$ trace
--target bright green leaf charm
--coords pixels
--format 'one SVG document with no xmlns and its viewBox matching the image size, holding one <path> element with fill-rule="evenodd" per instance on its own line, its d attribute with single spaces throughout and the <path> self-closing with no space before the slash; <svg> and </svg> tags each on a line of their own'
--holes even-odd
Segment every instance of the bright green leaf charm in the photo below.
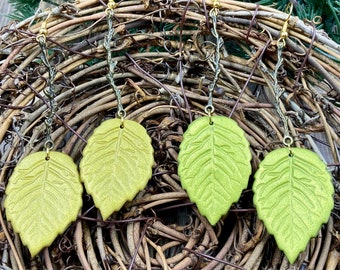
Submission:
<svg viewBox="0 0 340 270">
<path fill-rule="evenodd" d="M 210 124 L 209 117 L 202 117 L 192 122 L 189 126 L 183 137 L 178 158 L 178 171 L 181 181 L 182 186 L 187 192 L 191 201 L 196 203 L 198 209 L 202 215 L 206 216 L 210 223 L 214 225 L 218 222 L 222 215 L 226 214 L 230 208 L 232 203 L 238 200 L 243 189 L 247 187 L 249 176 L 251 172 L 251 154 L 249 148 L 249 144 L 244 135 L 244 131 L 239 127 L 235 121 L 229 118 L 221 116 L 212 116 Z"/>
<path fill-rule="evenodd" d="M 97 128 L 89 139 L 88 143 L 83 152 L 83 158 L 80 163 L 80 170 L 81 178 L 85 185 L 86 190 L 92 197 L 96 206 L 100 211 L 104 221 L 115 211 L 117 211 L 128 201 L 132 200 L 138 192 L 145 187 L 152 174 L 152 166 L 154 162 L 153 155 L 153 149 L 151 143 L 151 139 L 146 132 L 145 128 L 136 122 L 129 120 L 124 120 L 124 127 L 121 127 L 121 119 L 112 119 L 105 121 Z"/>
<path fill-rule="evenodd" d="M 68 155 L 53 151 L 49 153 L 50 158 L 46 161 L 46 152 L 37 152 L 30 155 L 25 158 L 16 166 L 7 186 L 5 204 L 7 220 L 10 220 L 15 231 L 19 233 L 22 241 L 29 249 L 33 258 L 42 248 L 50 246 L 59 233 L 63 233 L 72 221 L 76 220 L 77 216 L 82 205 L 82 193 L 83 189 L 79 177 L 77 166 Z"/>
<path fill-rule="evenodd" d="M 262 219 L 269 233 L 273 234 L 279 248 L 283 250 L 289 261 L 293 263 L 296 259 L 301 251 L 305 249 L 311 237 L 314 237 L 319 231 L 321 224 L 328 221 L 333 205 L 333 199 L 332 195 L 334 191 L 331 181 L 331 177 L 326 168 L 326 166 L 315 153 L 307 149 L 295 148 L 283 148 L 277 149 L 268 154 L 260 164 L 258 170 L 255 175 L 255 179 L 253 187 L 254 194 L 254 202 L 260 219 Z"/>
</svg>

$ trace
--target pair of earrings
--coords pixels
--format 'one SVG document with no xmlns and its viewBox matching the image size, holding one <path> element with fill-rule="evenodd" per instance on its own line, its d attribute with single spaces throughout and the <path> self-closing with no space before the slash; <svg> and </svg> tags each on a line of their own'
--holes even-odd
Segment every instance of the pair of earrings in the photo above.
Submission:
<svg viewBox="0 0 340 270">
<path fill-rule="evenodd" d="M 76 220 L 82 205 L 82 194 L 83 190 L 81 182 L 83 182 L 87 193 L 91 195 L 104 220 L 108 218 L 114 211 L 118 211 L 126 201 L 133 199 L 137 193 L 145 187 L 152 174 L 152 166 L 154 162 L 151 140 L 144 127 L 133 121 L 125 119 L 126 113 L 121 102 L 121 93 L 114 82 L 114 70 L 116 63 L 112 62 L 110 42 L 114 34 L 113 22 L 114 10 L 116 5 L 113 1 L 109 1 L 106 11 L 108 24 L 108 33 L 103 44 L 107 52 L 108 80 L 115 93 L 118 104 L 118 118 L 104 121 L 94 132 L 90 138 L 83 152 L 83 157 L 79 165 L 80 174 L 77 166 L 68 155 L 52 150 L 54 145 L 51 135 L 56 108 L 54 85 L 56 71 L 49 61 L 46 39 L 47 31 L 47 19 L 43 22 L 39 34 L 36 39 L 41 49 L 42 54 L 41 59 L 48 71 L 47 87 L 43 91 L 48 100 L 49 113 L 45 121 L 47 130 L 45 145 L 45 150 L 31 154 L 23 159 L 15 168 L 6 188 L 6 196 L 5 205 L 7 218 L 12 224 L 14 230 L 19 233 L 23 244 L 27 246 L 32 256 L 36 255 L 42 248 L 50 246 L 59 233 L 64 232 L 71 222 Z"/>
<path fill-rule="evenodd" d="M 320 228 L 321 224 L 328 221 L 333 205 L 333 197 L 334 189 L 326 166 L 314 152 L 306 149 L 292 147 L 293 141 L 289 134 L 288 121 L 283 111 L 283 106 L 280 98 L 284 90 L 279 86 L 277 78 L 278 72 L 283 63 L 282 52 L 286 44 L 288 22 L 294 6 L 290 3 L 288 7 L 289 15 L 283 26 L 280 37 L 277 43 L 277 53 L 278 59 L 274 74 L 270 74 L 272 81 L 272 86 L 276 99 L 275 107 L 280 118 L 284 124 L 284 142 L 285 148 L 277 149 L 268 154 L 260 164 L 254 176 L 255 180 L 253 184 L 254 202 L 259 217 L 264 223 L 269 233 L 273 234 L 279 248 L 283 250 L 289 261 L 293 263 L 301 251 L 305 249 L 310 238 L 315 236 Z M 216 40 L 215 49 L 215 55 L 211 60 L 215 70 L 215 78 L 209 86 L 209 97 L 206 112 L 209 116 L 202 117 L 192 122 L 189 126 L 183 137 L 178 158 L 178 171 L 182 185 L 187 192 L 191 201 L 195 202 L 200 213 L 205 216 L 212 225 L 216 224 L 228 211 L 233 203 L 240 198 L 242 190 L 246 188 L 251 171 L 251 155 L 248 142 L 244 136 L 244 132 L 234 120 L 221 116 L 213 116 L 212 94 L 217 82 L 219 71 L 219 50 L 223 42 L 220 38 L 216 29 L 216 19 L 218 12 L 218 4 L 215 0 L 210 15 L 213 24 L 212 33 Z"/>
</svg>

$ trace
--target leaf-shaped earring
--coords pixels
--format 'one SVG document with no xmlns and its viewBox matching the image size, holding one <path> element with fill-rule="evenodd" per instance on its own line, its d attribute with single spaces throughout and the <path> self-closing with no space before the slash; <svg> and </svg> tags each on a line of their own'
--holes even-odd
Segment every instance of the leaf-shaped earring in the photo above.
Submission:
<svg viewBox="0 0 340 270">
<path fill-rule="evenodd" d="M 151 140 L 143 126 L 136 122 L 125 119 L 126 113 L 122 105 L 120 89 L 115 84 L 113 76 L 116 63 L 112 61 L 110 43 L 114 34 L 114 30 L 112 21 L 114 17 L 114 9 L 116 5 L 115 1 L 110 0 L 106 10 L 108 26 L 108 33 L 104 41 L 104 46 L 107 52 L 107 61 L 109 69 L 108 79 L 115 93 L 118 104 L 117 114 L 118 118 L 104 121 L 100 126 L 95 129 L 83 151 L 83 157 L 80 163 L 80 170 L 81 178 L 84 183 L 87 192 L 92 196 L 95 205 L 100 211 L 103 219 L 106 220 L 114 211 L 118 211 L 126 202 L 133 199 L 139 191 L 145 187 L 152 174 L 152 166 L 154 162 Z"/>
<path fill-rule="evenodd" d="M 294 262 L 301 251 L 305 249 L 311 237 L 314 237 L 320 229 L 321 224 L 328 221 L 333 204 L 333 196 L 334 190 L 331 180 L 331 176 L 328 172 L 326 166 L 315 153 L 307 149 L 291 147 L 293 140 L 289 135 L 288 126 L 288 120 L 283 111 L 283 105 L 280 99 L 284 89 L 279 86 L 277 77 L 278 71 L 282 65 L 283 61 L 282 56 L 282 51 L 285 46 L 285 40 L 288 35 L 286 31 L 290 14 L 286 21 L 280 38 L 277 42 L 278 56 L 278 60 L 273 74 L 269 73 L 272 80 L 275 97 L 275 107 L 284 125 L 284 138 L 283 142 L 287 148 L 277 149 L 268 154 L 260 164 L 255 176 L 255 180 L 253 185 L 254 197 L 254 203 L 256 207 L 259 218 L 262 219 L 269 233 L 273 234 L 278 246 L 286 255 L 290 263 Z"/>
<path fill-rule="evenodd" d="M 191 201 L 195 202 L 200 213 L 205 216 L 212 225 L 216 224 L 222 216 L 226 214 L 234 202 L 238 201 L 243 189 L 247 187 L 248 182 L 251 171 L 251 155 L 249 147 L 249 143 L 246 139 L 243 131 L 234 120 L 223 116 L 212 116 L 214 109 L 212 102 L 213 97 L 212 94 L 217 82 L 220 70 L 219 64 L 220 58 L 220 50 L 223 45 L 223 40 L 219 36 L 216 28 L 217 24 L 218 3 L 214 3 L 213 8 L 209 13 L 213 23 L 213 27 L 211 31 L 216 40 L 215 55 L 211 61 L 214 68 L 215 74 L 213 82 L 209 86 L 209 100 L 205 110 L 208 115 L 197 119 L 192 122 L 183 136 L 183 140 L 180 146 L 180 151 L 178 157 L 178 172 L 182 186 L 186 190 Z"/>
<path fill-rule="evenodd" d="M 42 24 L 39 34 L 36 39 L 40 46 L 42 55 L 41 59 L 48 71 L 49 77 L 45 88 L 44 93 L 49 100 L 49 113 L 45 121 L 47 133 L 45 144 L 45 151 L 37 152 L 29 155 L 20 161 L 10 178 L 6 190 L 5 206 L 7 219 L 11 221 L 14 230 L 19 234 L 23 244 L 27 246 L 32 256 L 35 256 L 42 248 L 50 246 L 59 233 L 64 232 L 71 222 L 75 221 L 82 205 L 82 193 L 83 189 L 81 184 L 77 166 L 69 156 L 63 153 L 52 151 L 54 144 L 51 138 L 52 125 L 54 120 L 56 109 L 54 82 L 56 71 L 51 65 L 48 58 L 46 39 L 47 31 L 46 27 L 48 18 Z"/>
</svg>

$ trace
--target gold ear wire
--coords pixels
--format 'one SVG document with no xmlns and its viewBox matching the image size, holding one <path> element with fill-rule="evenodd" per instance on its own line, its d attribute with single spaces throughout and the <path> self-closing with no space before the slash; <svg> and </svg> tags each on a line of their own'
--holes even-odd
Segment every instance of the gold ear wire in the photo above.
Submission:
<svg viewBox="0 0 340 270">
<path fill-rule="evenodd" d="M 285 10 L 286 13 L 288 13 L 288 16 L 285 21 L 283 25 L 280 33 L 280 37 L 277 42 L 278 46 L 280 46 L 285 47 L 286 43 L 286 39 L 288 38 L 288 30 L 289 20 L 291 16 L 293 9 L 294 5 L 290 2 L 287 6 Z"/>
<path fill-rule="evenodd" d="M 289 2 L 286 7 L 285 9 L 285 13 L 288 13 L 289 15 L 290 16 L 286 19 L 289 19 L 292 13 L 294 7 L 292 3 L 293 2 Z"/>
<path fill-rule="evenodd" d="M 110 11 L 111 11 L 115 9 L 118 4 L 113 0 L 109 0 L 107 4 L 107 9 L 105 11 L 107 15 L 109 10 Z"/>
<path fill-rule="evenodd" d="M 214 0 L 213 3 L 213 8 L 215 9 L 219 9 L 220 8 L 220 4 L 219 0 Z"/>
<path fill-rule="evenodd" d="M 45 42 L 46 40 L 46 36 L 48 35 L 47 24 L 49 19 L 51 15 L 51 10 L 49 10 L 49 13 L 46 18 L 41 24 L 40 31 L 39 29 L 39 33 L 36 37 L 36 40 L 39 42 Z"/>
</svg>

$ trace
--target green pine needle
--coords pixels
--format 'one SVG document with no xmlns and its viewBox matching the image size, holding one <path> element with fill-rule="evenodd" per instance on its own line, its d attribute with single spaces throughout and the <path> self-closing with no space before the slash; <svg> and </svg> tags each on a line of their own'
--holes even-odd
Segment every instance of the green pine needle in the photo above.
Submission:
<svg viewBox="0 0 340 270">
<path fill-rule="evenodd" d="M 270 6 L 279 10 L 284 11 L 289 2 L 291 2 L 294 4 L 294 8 L 293 15 L 297 16 L 303 20 L 313 21 L 316 16 L 320 16 L 322 19 L 322 24 L 316 25 L 317 29 L 323 29 L 335 42 L 340 43 L 340 1 L 336 0 L 273 0 L 250 0 L 250 2 L 255 2 L 262 5 Z"/>
<path fill-rule="evenodd" d="M 34 15 L 36 12 L 39 6 L 40 2 L 44 2 L 48 3 L 52 5 L 58 5 L 52 0 L 8 0 L 9 4 L 13 7 L 13 13 L 8 15 L 9 18 L 12 19 L 16 20 L 21 21 Z M 68 0 L 62 0 L 65 2 Z"/>
<path fill-rule="evenodd" d="M 33 16 L 40 2 L 40 0 L 8 0 L 9 4 L 13 7 L 14 10 L 12 14 L 8 15 L 9 18 L 20 21 L 25 19 L 31 16 Z"/>
</svg>

